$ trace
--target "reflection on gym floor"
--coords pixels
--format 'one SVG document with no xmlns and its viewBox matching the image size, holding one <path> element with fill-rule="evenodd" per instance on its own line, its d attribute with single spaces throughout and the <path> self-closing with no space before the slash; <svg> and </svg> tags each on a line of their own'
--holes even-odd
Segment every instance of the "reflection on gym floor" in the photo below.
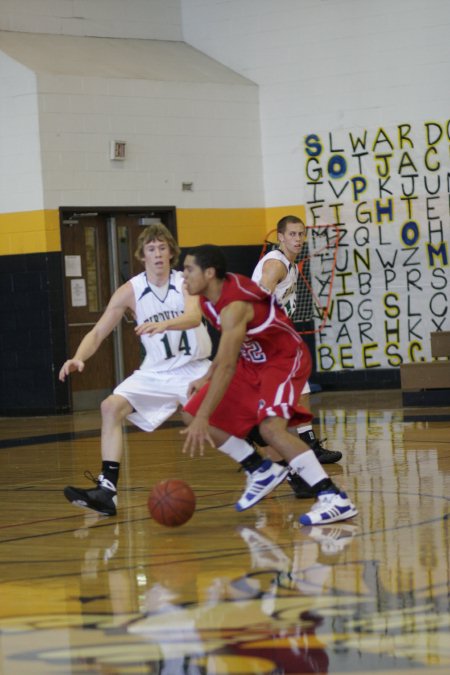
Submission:
<svg viewBox="0 0 450 675">
<path fill-rule="evenodd" d="M 239 514 L 233 509 L 246 481 L 232 462 L 211 448 L 204 457 L 191 459 L 181 454 L 180 422 L 176 419 L 151 435 L 126 427 L 126 459 L 121 479 L 118 516 L 110 518 L 71 506 L 62 495 L 63 486 L 79 482 L 86 468 L 95 473 L 99 460 L 99 416 L 95 411 L 54 418 L 0 419 L 2 480 L 0 528 L 1 544 L 0 671 L 6 675 L 55 674 L 274 675 L 301 673 L 422 674 L 450 672 L 449 550 L 450 408 L 403 408 L 399 391 L 315 394 L 312 399 L 316 427 L 330 448 L 343 450 L 343 460 L 326 468 L 353 497 L 360 512 L 354 519 L 324 526 L 302 527 L 297 518 L 312 502 L 296 499 L 286 483 L 252 509 Z M 169 476 L 187 481 L 197 494 L 197 509 L 191 521 L 179 528 L 164 528 L 151 520 L 146 506 L 151 485 Z"/>
</svg>

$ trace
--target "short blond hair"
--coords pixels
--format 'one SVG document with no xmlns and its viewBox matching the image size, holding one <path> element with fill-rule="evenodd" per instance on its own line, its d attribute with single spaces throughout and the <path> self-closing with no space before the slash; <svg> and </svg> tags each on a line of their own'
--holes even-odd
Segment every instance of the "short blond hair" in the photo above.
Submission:
<svg viewBox="0 0 450 675">
<path fill-rule="evenodd" d="M 171 259 L 171 267 L 175 267 L 178 262 L 180 254 L 180 249 L 176 241 L 171 233 L 166 226 L 161 223 L 155 223 L 145 228 L 141 233 L 138 238 L 135 253 L 135 258 L 141 262 L 144 258 L 144 246 L 148 243 L 156 240 L 161 241 L 165 241 L 168 245 L 172 256 Z"/>
</svg>

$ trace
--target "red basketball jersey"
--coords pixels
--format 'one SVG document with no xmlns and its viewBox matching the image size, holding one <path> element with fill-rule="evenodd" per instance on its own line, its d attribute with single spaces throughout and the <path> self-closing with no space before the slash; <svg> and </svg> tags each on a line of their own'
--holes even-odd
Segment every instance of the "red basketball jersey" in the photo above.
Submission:
<svg viewBox="0 0 450 675">
<path fill-rule="evenodd" d="M 297 333 L 293 324 L 276 302 L 275 297 L 265 291 L 250 279 L 240 274 L 228 273 L 225 277 L 221 295 L 218 301 L 214 304 L 202 295 L 200 299 L 201 307 L 205 316 L 217 330 L 221 331 L 220 318 L 220 313 L 226 306 L 235 301 L 242 301 L 249 302 L 253 305 L 254 317 L 247 327 L 246 338 L 241 349 L 241 356 L 254 364 L 264 363 L 269 359 L 283 357 L 292 354 L 305 347 L 301 338 Z"/>
<path fill-rule="evenodd" d="M 308 348 L 296 332 L 293 324 L 276 302 L 275 297 L 266 292 L 248 278 L 237 274 L 226 274 L 220 299 L 214 304 L 201 295 L 200 300 L 203 313 L 215 328 L 220 331 L 220 312 L 229 304 L 236 301 L 251 302 L 254 310 L 254 318 L 249 323 L 234 375 L 221 401 L 209 417 L 210 424 L 240 438 L 245 438 L 250 430 L 268 416 L 277 416 L 288 420 L 288 427 L 311 422 L 312 414 L 297 403 L 311 371 L 311 359 Z M 195 416 L 208 390 L 209 381 L 185 404 L 184 411 Z"/>
</svg>

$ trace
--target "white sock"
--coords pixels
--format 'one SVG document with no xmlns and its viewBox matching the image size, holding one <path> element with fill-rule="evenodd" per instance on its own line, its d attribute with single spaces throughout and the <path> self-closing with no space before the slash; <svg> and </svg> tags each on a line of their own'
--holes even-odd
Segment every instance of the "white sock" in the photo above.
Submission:
<svg viewBox="0 0 450 675">
<path fill-rule="evenodd" d="M 239 437 L 230 436 L 225 443 L 218 447 L 219 450 L 237 462 L 241 462 L 255 452 L 254 448 L 248 443 L 243 439 L 237 438 Z"/>
<path fill-rule="evenodd" d="M 308 485 L 312 486 L 324 479 L 330 478 L 324 470 L 312 450 L 307 450 L 293 458 L 289 463 L 293 470 L 300 475 L 301 478 L 305 480 Z"/>
<path fill-rule="evenodd" d="M 298 434 L 304 433 L 307 432 L 312 431 L 312 425 L 310 424 L 306 425 L 305 425 L 297 427 L 297 430 Z"/>
</svg>

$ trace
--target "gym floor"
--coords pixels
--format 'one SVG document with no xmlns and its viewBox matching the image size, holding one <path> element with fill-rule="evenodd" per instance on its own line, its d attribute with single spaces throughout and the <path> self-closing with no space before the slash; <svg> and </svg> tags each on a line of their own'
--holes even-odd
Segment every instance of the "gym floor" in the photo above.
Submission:
<svg viewBox="0 0 450 675">
<path fill-rule="evenodd" d="M 88 486 L 83 471 L 99 472 L 100 417 L 97 410 L 58 417 L 0 418 L 2 489 L 0 495 L 0 672 L 6 675 L 98 674 L 279 675 L 298 673 L 330 673 L 428 675 L 450 673 L 449 527 L 450 463 L 450 406 L 404 408 L 399 390 L 317 393 L 311 396 L 316 432 L 329 448 L 343 450 L 343 460 L 326 468 L 337 484 L 348 491 L 360 511 L 356 518 L 327 526 L 301 527 L 297 516 L 311 507 L 311 501 L 295 499 L 286 482 L 252 509 L 239 514 L 233 507 L 244 488 L 245 477 L 235 464 L 212 448 L 192 459 L 181 454 L 180 420 L 176 417 L 152 435 L 128 426 L 124 429 L 126 450 L 121 473 L 118 516 L 109 518 L 70 505 L 61 493 L 65 485 Z M 181 478 L 190 484 L 197 496 L 197 508 L 191 520 L 181 527 L 165 528 L 151 519 L 146 504 L 151 486 L 165 478 Z"/>
</svg>

